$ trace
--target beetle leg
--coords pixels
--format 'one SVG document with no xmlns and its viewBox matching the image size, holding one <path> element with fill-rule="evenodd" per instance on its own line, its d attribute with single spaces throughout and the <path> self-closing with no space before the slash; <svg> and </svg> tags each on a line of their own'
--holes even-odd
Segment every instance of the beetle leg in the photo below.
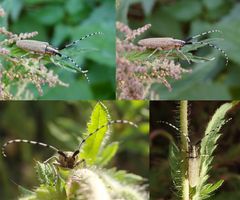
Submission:
<svg viewBox="0 0 240 200">
<path fill-rule="evenodd" d="M 29 52 L 27 53 L 23 54 L 25 55 L 20 56 L 20 58 L 24 58 L 30 54 Z"/>
<path fill-rule="evenodd" d="M 77 163 L 73 166 L 76 167 L 82 163 L 84 168 L 86 167 L 86 163 L 85 159 L 83 159 L 77 162 L 75 162 Z"/>
<path fill-rule="evenodd" d="M 170 49 L 165 56 L 166 59 L 169 55 L 173 50 L 174 49 Z"/>
<path fill-rule="evenodd" d="M 58 159 L 57 156 L 51 156 L 51 157 L 44 161 L 43 163 L 45 164 L 49 162 L 49 161 L 53 159 L 57 160 Z"/>
<path fill-rule="evenodd" d="M 182 55 L 187 61 L 190 65 L 190 61 L 185 54 L 184 54 L 178 49 L 176 49 L 178 53 Z"/>
<path fill-rule="evenodd" d="M 148 59 L 152 56 L 159 50 L 161 49 L 157 48 L 146 58 Z"/>
<path fill-rule="evenodd" d="M 53 185 L 56 186 L 57 185 L 57 181 L 59 177 L 59 176 L 57 172 L 57 167 L 61 167 L 61 165 L 57 162 L 53 162 L 54 167 L 53 167 L 55 175 L 54 181 Z"/>
</svg>

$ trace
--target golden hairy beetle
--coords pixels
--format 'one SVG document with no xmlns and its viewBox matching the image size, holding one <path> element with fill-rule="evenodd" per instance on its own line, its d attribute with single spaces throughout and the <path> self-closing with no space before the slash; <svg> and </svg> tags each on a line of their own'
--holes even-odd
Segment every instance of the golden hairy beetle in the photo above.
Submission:
<svg viewBox="0 0 240 200">
<path fill-rule="evenodd" d="M 143 39 L 138 42 L 139 45 L 144 46 L 148 48 L 154 49 L 165 50 L 178 49 L 182 47 L 185 43 L 185 42 L 181 40 L 175 39 L 168 37 L 165 37 L 161 38 L 151 38 Z"/>
<path fill-rule="evenodd" d="M 89 80 L 87 74 L 88 71 L 86 70 L 82 70 L 82 69 L 73 59 L 66 55 L 62 53 L 56 48 L 55 48 L 49 44 L 50 43 L 34 40 L 19 40 L 16 42 L 16 46 L 28 52 L 32 52 L 38 54 L 56 55 L 63 58 L 68 60 L 75 66 L 74 70 L 83 73 L 83 74 L 89 82 Z M 96 35 L 103 34 L 102 32 L 95 32 L 90 34 L 89 34 L 67 45 L 63 48 L 60 50 L 70 47 L 83 40 L 89 37 Z"/>
<path fill-rule="evenodd" d="M 198 41 L 193 41 L 193 39 L 212 33 L 217 32 L 222 32 L 219 30 L 209 30 L 211 31 L 204 32 L 200 34 L 190 37 L 185 40 L 181 40 L 172 38 L 170 37 L 150 38 L 142 39 L 138 41 L 138 44 L 147 48 L 151 49 L 155 49 L 153 53 L 150 55 L 152 55 L 158 50 L 170 50 L 170 51 L 175 49 L 182 54 L 188 60 L 186 56 L 180 51 L 179 51 L 183 46 L 193 44 L 200 44 L 207 45 L 218 50 L 219 51 L 225 56 L 226 61 L 226 65 L 228 65 L 228 57 L 225 51 L 213 44 L 208 42 Z"/>
<path fill-rule="evenodd" d="M 49 163 L 50 160 L 54 160 L 52 164 L 56 167 L 60 167 L 66 169 L 73 169 L 82 163 L 86 163 L 84 159 L 78 159 L 78 156 L 83 145 L 89 137 L 96 133 L 103 128 L 108 126 L 112 124 L 128 124 L 136 127 L 138 126 L 134 123 L 130 121 L 124 120 L 112 120 L 96 129 L 96 130 L 88 134 L 80 143 L 78 147 L 74 152 L 68 151 L 62 151 L 55 147 L 44 143 L 35 141 L 18 139 L 7 141 L 2 147 L 2 156 L 7 157 L 5 152 L 5 148 L 10 144 L 17 143 L 27 143 L 41 146 L 49 148 L 53 150 L 59 155 L 55 155 L 47 159 L 44 163 Z M 54 186 L 56 184 L 58 176 L 55 167 L 54 169 L 56 177 L 56 178 L 54 182 Z"/>
</svg>

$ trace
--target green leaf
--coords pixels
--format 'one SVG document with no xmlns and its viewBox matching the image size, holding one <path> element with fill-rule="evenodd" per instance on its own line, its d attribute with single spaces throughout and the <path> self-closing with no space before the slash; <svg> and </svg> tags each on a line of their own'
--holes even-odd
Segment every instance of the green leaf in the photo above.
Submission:
<svg viewBox="0 0 240 200">
<path fill-rule="evenodd" d="M 56 178 L 54 170 L 52 165 L 48 163 L 46 164 L 41 163 L 37 161 L 36 165 L 35 167 L 38 178 L 41 184 L 53 185 L 54 182 Z"/>
<path fill-rule="evenodd" d="M 171 15 L 180 21 L 190 21 L 194 18 L 201 14 L 202 5 L 201 5 L 200 1 L 192 0 L 193 1 L 185 0 L 180 0 L 182 1 L 178 1 L 174 4 L 163 9 L 169 13 L 171 13 Z"/>
<path fill-rule="evenodd" d="M 21 198 L 27 197 L 35 194 L 34 193 L 34 192 L 25 188 L 22 186 L 18 185 L 19 192 L 21 193 Z"/>
<path fill-rule="evenodd" d="M 182 184 L 181 186 L 182 174 L 180 170 L 181 168 L 181 153 L 179 149 L 175 143 L 173 141 L 170 145 L 169 155 L 169 159 L 171 171 L 171 176 L 173 180 L 173 181 L 177 194 L 180 194 L 181 192 Z"/>
<path fill-rule="evenodd" d="M 142 4 L 143 6 L 144 12 L 146 15 L 150 15 L 155 3 L 155 0 L 151 0 L 145 1 L 147 0 L 142 0 Z"/>
<path fill-rule="evenodd" d="M 35 19 L 40 23 L 44 25 L 53 25 L 60 21 L 64 16 L 64 10 L 62 6 L 58 6 L 56 5 L 54 6 L 51 5 L 43 7 L 41 9 L 37 9 L 32 12 L 29 13 L 29 17 Z"/>
<path fill-rule="evenodd" d="M 207 194 L 208 194 L 208 195 L 216 190 L 220 187 L 221 187 L 222 183 L 223 185 L 224 180 L 219 180 L 219 181 L 213 184 L 207 184 L 203 187 L 202 194 L 202 195 Z"/>
<path fill-rule="evenodd" d="M 131 184 L 142 182 L 144 180 L 141 176 L 131 173 L 129 173 L 124 170 L 120 170 L 116 171 L 116 168 L 113 168 L 108 170 L 108 173 L 120 182 Z"/>
<path fill-rule="evenodd" d="M 80 154 L 81 159 L 85 159 L 88 164 L 93 164 L 97 161 L 96 160 L 101 148 L 105 142 L 107 137 L 108 137 L 108 126 L 106 126 L 95 133 L 87 139 L 83 146 L 81 150 L 82 150 Z M 100 102 L 96 104 L 96 105 L 92 112 L 91 116 L 90 121 L 87 126 L 87 133 L 83 136 L 86 137 L 91 133 L 95 131 L 98 128 L 108 123 L 110 118 L 107 108 Z"/>
<path fill-rule="evenodd" d="M 201 142 L 200 155 L 200 169 L 199 182 L 196 188 L 196 192 L 194 195 L 193 200 L 196 200 L 200 198 L 206 198 L 211 195 L 209 194 L 221 186 L 222 182 L 220 181 L 213 185 L 209 184 L 206 184 L 207 179 L 208 181 L 209 176 L 208 171 L 212 168 L 211 164 L 213 159 L 213 153 L 217 146 L 217 141 L 219 138 L 221 136 L 219 132 L 222 126 L 226 123 L 225 116 L 230 109 L 238 103 L 238 101 L 230 103 L 226 103 L 221 106 L 216 110 L 205 131 L 205 135 Z"/>
<path fill-rule="evenodd" d="M 97 164 L 98 165 L 103 166 L 107 165 L 110 160 L 114 157 L 119 147 L 119 143 L 118 142 L 114 142 L 106 146 L 98 157 L 96 162 Z"/>
</svg>

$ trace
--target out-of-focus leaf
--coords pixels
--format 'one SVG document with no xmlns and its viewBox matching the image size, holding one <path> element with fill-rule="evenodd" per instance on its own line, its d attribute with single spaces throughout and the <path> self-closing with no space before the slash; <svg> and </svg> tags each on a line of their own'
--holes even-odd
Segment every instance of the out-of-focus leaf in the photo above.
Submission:
<svg viewBox="0 0 240 200">
<path fill-rule="evenodd" d="M 150 15 L 151 12 L 155 3 L 155 0 L 149 0 L 145 1 L 147 0 L 142 0 L 142 3 L 144 11 L 146 15 Z"/>
<path fill-rule="evenodd" d="M 12 4 L 15 6 L 12 6 L 11 13 L 11 18 L 15 21 L 17 20 L 23 7 L 23 3 L 22 1 L 24 0 L 12 0 Z"/>
<path fill-rule="evenodd" d="M 229 15 L 225 16 L 217 25 L 218 28 L 223 31 L 224 35 L 224 41 L 222 42 L 225 50 L 230 59 L 239 64 L 240 64 L 240 59 L 239 55 L 240 49 L 240 39 L 239 34 L 240 36 L 240 29 L 237 27 L 240 27 L 240 14 L 239 16 L 240 10 L 240 4 L 236 4 Z"/>
<path fill-rule="evenodd" d="M 56 99 L 56 94 L 58 97 L 58 99 L 73 100 L 82 99 L 92 99 L 93 97 L 93 95 L 89 87 L 90 87 L 89 83 L 88 82 L 84 80 L 84 81 L 73 82 L 70 80 L 69 79 L 70 83 L 69 87 L 62 87 L 52 88 L 50 91 L 48 87 L 44 90 L 44 94 L 46 94 L 42 97 L 39 97 L 39 99 Z M 68 72 L 65 70 L 62 72 L 65 74 L 70 74 L 73 72 Z M 66 76 L 62 78 L 64 79 L 68 76 Z"/>
<path fill-rule="evenodd" d="M 224 4 L 224 0 L 210 0 L 212 1 L 207 0 L 203 0 L 203 4 L 210 10 L 211 10 L 215 9 L 219 7 L 223 4 Z"/>
<path fill-rule="evenodd" d="M 186 0 L 180 0 L 182 1 L 177 1 L 176 3 L 164 8 L 164 10 L 175 18 L 179 20 L 180 21 L 189 21 L 193 19 L 199 15 L 200 15 L 202 7 L 202 6 L 200 2 L 201 1 L 195 0 L 190 1 Z"/>
<path fill-rule="evenodd" d="M 150 16 L 149 17 L 149 22 L 152 26 L 150 30 L 152 32 L 159 37 L 163 36 L 167 37 L 180 38 L 180 40 L 183 36 L 182 35 L 180 23 L 174 18 L 172 16 L 170 13 L 161 8 L 160 8 Z M 160 19 L 162 20 L 159 20 Z"/>
<path fill-rule="evenodd" d="M 80 0 L 68 0 L 66 4 L 66 9 L 68 13 L 72 14 L 76 14 L 82 11 L 84 11 L 85 7 L 86 4 L 83 4 L 78 1 Z"/>
<path fill-rule="evenodd" d="M 101 166 L 106 166 L 110 160 L 114 157 L 119 147 L 119 143 L 117 142 L 113 142 L 115 143 L 112 143 L 106 146 L 98 157 L 96 163 Z"/>
<path fill-rule="evenodd" d="M 55 5 L 56 6 L 50 5 L 31 11 L 33 12 L 29 12 L 29 17 L 34 19 L 40 23 L 44 25 L 53 25 L 60 21 L 64 16 L 64 11 L 63 7 Z"/>
</svg>

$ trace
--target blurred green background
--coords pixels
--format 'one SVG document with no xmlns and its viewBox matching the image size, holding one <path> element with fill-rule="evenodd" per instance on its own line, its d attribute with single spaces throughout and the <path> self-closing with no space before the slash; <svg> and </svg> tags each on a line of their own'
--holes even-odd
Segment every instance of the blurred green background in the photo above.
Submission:
<svg viewBox="0 0 240 200">
<path fill-rule="evenodd" d="M 173 91 L 169 92 L 167 88 L 159 83 L 151 87 L 160 95 L 161 99 L 190 99 L 188 100 L 211 99 L 236 99 L 240 97 L 240 81 L 239 77 L 240 71 L 240 21 L 240 3 L 236 0 L 159 0 L 117 0 L 118 5 L 117 16 L 117 20 L 125 23 L 134 29 L 149 23 L 153 26 L 146 32 L 136 39 L 136 43 L 140 38 L 157 37 L 170 37 L 178 39 L 183 39 L 208 30 L 218 29 L 222 31 L 224 35 L 214 34 L 210 35 L 217 38 L 221 37 L 225 40 L 220 40 L 215 44 L 226 51 L 230 62 L 226 68 L 225 63 L 225 59 L 223 55 L 215 49 L 208 47 L 201 48 L 198 52 L 193 52 L 198 56 L 215 57 L 215 60 L 203 63 L 193 64 L 182 63 L 182 67 L 187 68 L 192 68 L 194 72 L 184 75 L 182 79 L 177 81 L 170 81 Z"/>
<path fill-rule="evenodd" d="M 163 199 L 177 199 L 174 195 L 174 186 L 171 177 L 169 165 L 169 148 L 171 139 L 174 139 L 175 143 L 179 145 L 179 134 L 172 128 L 166 125 L 157 123 L 155 122 L 161 120 L 169 122 L 178 127 L 179 127 L 179 112 L 177 111 L 180 103 L 173 101 L 152 101 L 150 104 L 150 186 L 151 198 L 152 200 Z M 209 182 L 215 182 L 221 179 L 225 180 L 223 184 L 209 200 L 222 200 L 226 199 L 233 200 L 240 199 L 240 193 L 239 189 L 240 185 L 240 139 L 239 135 L 240 129 L 239 125 L 240 115 L 240 106 L 239 106 L 235 107 L 228 113 L 227 118 L 232 117 L 231 121 L 224 125 L 220 132 L 222 135 L 218 141 L 218 145 L 214 153 L 213 167 L 210 171 L 210 175 Z M 215 112 L 224 102 L 222 101 L 189 101 L 189 133 L 190 139 L 193 143 L 198 142 L 203 135 L 207 125 L 212 116 Z"/>
<path fill-rule="evenodd" d="M 39 141 L 53 145 L 64 151 L 74 151 L 78 146 L 78 142 L 77 137 L 81 137 L 81 134 L 86 131 L 86 124 L 89 120 L 92 111 L 97 102 L 95 101 L 89 101 L 68 102 L 58 101 L 54 102 L 50 101 L 44 101 L 40 102 L 0 102 L 0 145 L 9 140 L 18 138 Z M 116 157 L 113 158 L 109 167 L 116 167 L 142 176 L 148 179 L 149 167 L 148 157 L 149 153 L 149 144 L 148 140 L 149 124 L 149 117 L 148 102 L 140 101 L 103 101 L 108 110 L 112 119 L 123 119 L 132 121 L 140 125 L 137 129 L 131 126 L 122 124 L 117 124 L 112 126 L 112 131 L 109 139 L 112 141 L 120 141 L 120 147 Z M 34 167 L 36 160 L 43 161 L 50 157 L 54 152 L 46 148 L 28 144 L 13 144 L 8 146 L 8 158 L 0 157 L 0 189 L 1 199 L 6 200 L 12 199 L 18 195 L 18 186 L 11 181 L 13 181 L 31 190 L 37 183 Z"/>
<path fill-rule="evenodd" d="M 71 51 L 70 47 L 63 52 L 71 57 L 81 66 L 89 70 L 88 76 L 90 80 L 90 85 L 81 74 L 74 73 L 61 68 L 50 63 L 49 67 L 55 71 L 63 81 L 71 85 L 67 88 L 58 86 L 57 88 L 44 87 L 44 96 L 39 96 L 35 87 L 29 87 L 33 91 L 36 99 L 84 99 L 88 100 L 95 99 L 115 99 L 115 0 L 36 0 L 0 0 L 2 6 L 7 14 L 5 21 L 5 26 L 11 31 L 15 33 L 29 32 L 38 31 L 38 35 L 32 39 L 49 42 L 48 43 L 61 49 L 65 45 L 90 33 L 101 31 L 105 35 L 96 35 L 81 42 L 76 46 L 82 48 Z"/>
</svg>

